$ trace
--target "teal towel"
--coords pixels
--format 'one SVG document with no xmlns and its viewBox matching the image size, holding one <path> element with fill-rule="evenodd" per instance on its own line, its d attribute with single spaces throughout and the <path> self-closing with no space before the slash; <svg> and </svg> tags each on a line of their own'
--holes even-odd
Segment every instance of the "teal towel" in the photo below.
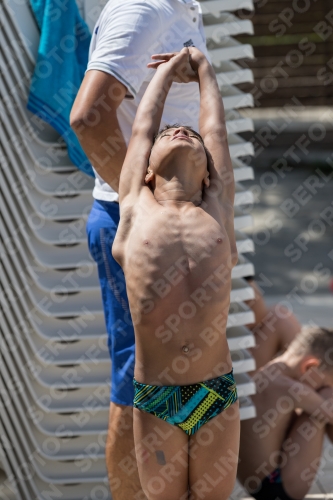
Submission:
<svg viewBox="0 0 333 500">
<path fill-rule="evenodd" d="M 87 66 L 89 47 L 91 36 L 88 27 L 80 15 L 75 0 L 30 0 L 30 4 L 40 30 L 40 40 L 36 65 L 31 83 L 27 107 L 32 112 L 55 128 L 64 139 L 67 145 L 69 157 L 78 168 L 89 175 L 94 176 L 91 165 L 79 143 L 77 138 L 69 124 L 69 117 L 71 109 L 84 75 Z"/>
</svg>

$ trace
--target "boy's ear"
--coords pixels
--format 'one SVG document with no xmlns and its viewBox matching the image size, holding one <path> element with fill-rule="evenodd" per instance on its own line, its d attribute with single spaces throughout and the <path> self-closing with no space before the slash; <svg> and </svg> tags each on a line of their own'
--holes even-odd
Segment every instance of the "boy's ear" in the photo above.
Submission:
<svg viewBox="0 0 333 500">
<path fill-rule="evenodd" d="M 209 172 L 207 169 L 203 182 L 205 187 L 208 188 L 210 185 Z"/>
<path fill-rule="evenodd" d="M 311 369 L 315 369 L 319 367 L 320 363 L 321 363 L 319 359 L 313 356 L 308 356 L 303 360 L 301 364 L 301 368 L 302 374 Z"/>
<path fill-rule="evenodd" d="M 154 172 L 148 167 L 147 173 L 145 177 L 145 183 L 148 184 L 152 181 L 154 180 L 155 176 Z"/>
</svg>

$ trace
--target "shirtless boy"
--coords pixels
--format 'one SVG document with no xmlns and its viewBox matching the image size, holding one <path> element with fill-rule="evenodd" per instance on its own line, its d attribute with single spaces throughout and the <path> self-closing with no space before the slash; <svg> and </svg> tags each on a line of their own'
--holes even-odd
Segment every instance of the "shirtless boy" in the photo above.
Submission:
<svg viewBox="0 0 333 500">
<path fill-rule="evenodd" d="M 257 410 L 257 418 L 243 421 L 241 427 L 240 461 L 238 469 L 238 478 L 253 497 L 258 500 L 284 500 L 303 499 L 310 489 L 318 469 L 325 432 L 333 443 L 333 329 L 303 328 L 283 354 L 260 369 L 253 377 L 256 383 L 257 393 L 252 397 Z"/>
<path fill-rule="evenodd" d="M 120 177 L 120 223 L 113 247 L 113 254 L 124 270 L 131 313 L 135 327 L 136 347 L 134 414 L 134 430 L 136 453 L 142 487 L 149 500 L 223 500 L 229 497 L 235 482 L 239 441 L 239 414 L 237 394 L 226 336 L 226 327 L 230 298 L 232 267 L 238 262 L 233 222 L 234 183 L 227 141 L 223 106 L 214 71 L 204 55 L 197 49 L 189 47 L 176 54 L 155 55 L 150 65 L 156 72 L 139 106 L 133 126 L 131 139 Z M 199 81 L 200 91 L 200 134 L 185 126 L 171 126 L 157 136 L 164 104 L 172 81 Z M 155 434 L 155 447 L 146 438 Z"/>
</svg>

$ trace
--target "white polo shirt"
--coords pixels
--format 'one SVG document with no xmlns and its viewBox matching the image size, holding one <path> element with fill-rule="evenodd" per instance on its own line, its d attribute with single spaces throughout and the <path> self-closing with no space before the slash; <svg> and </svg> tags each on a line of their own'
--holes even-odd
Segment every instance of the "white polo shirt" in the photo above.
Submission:
<svg viewBox="0 0 333 500">
<path fill-rule="evenodd" d="M 128 93 L 116 111 L 122 133 L 127 144 L 130 139 L 132 126 L 139 103 L 155 71 L 146 67 L 151 60 L 151 54 L 178 51 L 185 46 L 195 46 L 208 56 L 205 40 L 200 4 L 194 0 L 109 0 L 102 12 L 95 26 L 91 42 L 87 70 L 100 70 L 112 75 L 126 86 Z M 199 88 L 197 83 L 180 84 L 174 83 L 167 98 L 161 123 L 161 128 L 166 124 L 178 123 L 191 126 L 197 131 L 199 120 Z M 95 199 L 107 201 L 118 201 L 118 194 L 95 172 L 96 178 L 93 193 Z M 102 158 L 108 153 L 101 146 L 101 151 L 96 153 Z"/>
</svg>

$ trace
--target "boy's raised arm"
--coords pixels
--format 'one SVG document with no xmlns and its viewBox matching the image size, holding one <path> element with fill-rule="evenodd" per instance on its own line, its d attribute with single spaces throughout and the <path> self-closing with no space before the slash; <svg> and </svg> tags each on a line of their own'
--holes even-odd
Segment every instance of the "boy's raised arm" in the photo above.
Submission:
<svg viewBox="0 0 333 500">
<path fill-rule="evenodd" d="M 238 256 L 234 226 L 234 207 L 235 187 L 233 169 L 228 146 L 223 103 L 214 70 L 211 65 L 202 53 L 194 48 L 190 48 L 191 60 L 192 68 L 198 72 L 198 76 L 200 89 L 200 113 L 199 130 L 209 154 L 208 168 L 209 170 L 210 184 L 209 188 L 205 190 L 205 199 L 206 203 L 210 199 L 217 198 L 223 211 L 226 230 L 230 241 L 231 257 L 231 267 L 235 266 L 238 260 Z"/>
<path fill-rule="evenodd" d="M 228 146 L 223 103 L 213 67 L 203 55 L 196 49 L 189 48 L 193 62 L 194 68 L 197 68 L 200 90 L 200 119 L 199 123 L 200 133 L 209 152 L 211 157 L 209 169 L 211 184 L 211 190 L 218 195 L 222 203 L 229 204 L 233 207 L 235 190 L 233 170 Z"/>
<path fill-rule="evenodd" d="M 144 179 L 147 172 L 147 168 L 150 154 L 155 134 L 158 132 L 164 107 L 165 101 L 173 81 L 177 81 L 177 75 L 187 70 L 187 72 L 192 71 L 188 63 L 189 57 L 188 49 L 183 49 L 180 53 L 175 56 L 170 54 L 170 60 L 166 60 L 150 63 L 148 66 L 158 69 L 147 88 L 138 108 L 132 129 L 132 134 L 120 176 L 119 195 L 120 204 L 124 198 L 129 195 L 134 198 L 139 194 L 141 189 L 145 186 Z"/>
</svg>

